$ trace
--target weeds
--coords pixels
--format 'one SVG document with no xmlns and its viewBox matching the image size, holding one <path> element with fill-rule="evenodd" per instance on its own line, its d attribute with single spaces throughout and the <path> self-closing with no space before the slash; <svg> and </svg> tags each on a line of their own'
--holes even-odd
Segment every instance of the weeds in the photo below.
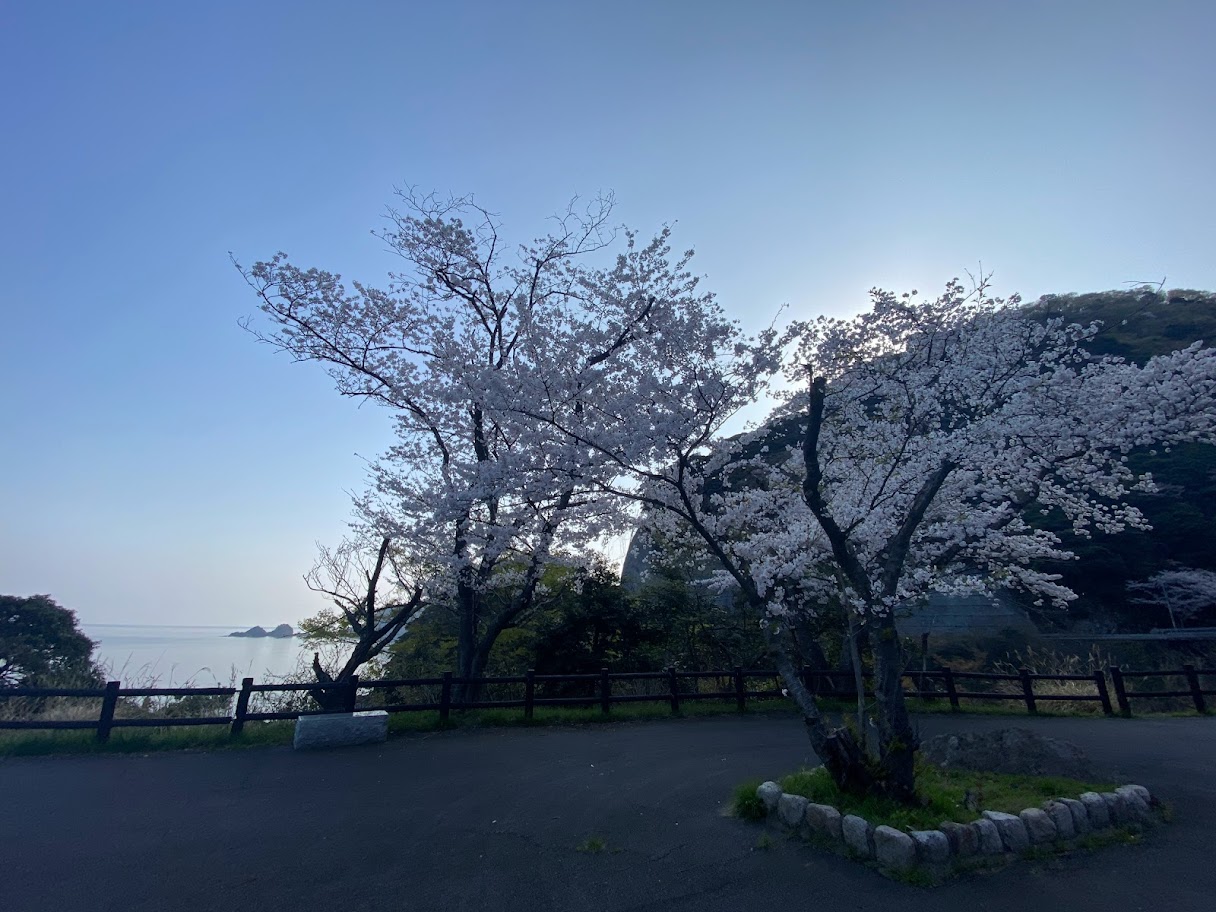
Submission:
<svg viewBox="0 0 1216 912">
<path fill-rule="evenodd" d="M 767 810 L 763 802 L 757 795 L 757 788 L 761 783 L 761 779 L 754 779 L 746 782 L 737 787 L 731 806 L 733 814 L 743 820 L 754 821 L 764 820 L 767 815 Z"/>
<path fill-rule="evenodd" d="M 607 848 L 607 843 L 601 837 L 595 836 L 590 836 L 576 847 L 576 851 L 585 854 L 598 854 L 604 852 Z"/>
</svg>

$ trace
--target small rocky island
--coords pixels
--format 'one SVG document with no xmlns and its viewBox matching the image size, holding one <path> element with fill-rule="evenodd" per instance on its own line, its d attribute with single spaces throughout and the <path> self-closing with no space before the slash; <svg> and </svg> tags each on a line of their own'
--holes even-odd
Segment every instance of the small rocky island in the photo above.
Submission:
<svg viewBox="0 0 1216 912">
<path fill-rule="evenodd" d="M 289 624 L 281 624 L 269 631 L 260 626 L 255 626 L 243 632 L 239 631 L 228 634 L 231 637 L 247 637 L 260 638 L 264 637 L 281 638 L 290 638 L 294 636 L 294 630 Z"/>
</svg>

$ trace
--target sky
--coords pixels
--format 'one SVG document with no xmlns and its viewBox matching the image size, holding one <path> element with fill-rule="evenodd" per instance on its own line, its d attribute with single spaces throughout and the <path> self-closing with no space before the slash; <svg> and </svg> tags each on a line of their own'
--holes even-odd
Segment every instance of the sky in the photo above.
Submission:
<svg viewBox="0 0 1216 912">
<path fill-rule="evenodd" d="M 696 247 L 695 267 L 729 313 L 754 330 L 782 316 L 847 315 L 865 309 L 869 287 L 930 292 L 964 271 L 991 270 L 998 295 L 1085 292 L 1165 279 L 1166 287 L 1216 288 L 1216 56 L 1216 5 L 1196 2 L 774 2 L 519 2 L 197 3 L 0 0 L 0 259 L 0 593 L 48 593 L 88 623 L 271 625 L 309 615 L 323 605 L 300 581 L 320 543 L 340 540 L 368 461 L 392 442 L 388 412 L 338 397 L 324 371 L 259 345 L 238 323 L 258 308 L 235 268 L 286 250 L 295 262 L 380 284 L 394 262 L 372 233 L 401 185 L 476 196 L 518 241 L 533 238 L 572 196 L 614 191 L 617 220 L 649 234 L 671 222 L 677 249 Z"/>
</svg>

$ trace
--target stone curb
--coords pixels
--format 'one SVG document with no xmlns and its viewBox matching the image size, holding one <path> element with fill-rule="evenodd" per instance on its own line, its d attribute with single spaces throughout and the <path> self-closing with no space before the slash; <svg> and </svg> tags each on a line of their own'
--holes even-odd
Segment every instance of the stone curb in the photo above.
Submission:
<svg viewBox="0 0 1216 912">
<path fill-rule="evenodd" d="M 1159 804 L 1144 786 L 1128 784 L 1108 793 L 1087 792 L 1076 798 L 1061 797 L 1047 800 L 1039 808 L 1026 808 L 1018 815 L 985 810 L 980 818 L 968 824 L 945 822 L 936 830 L 903 832 L 885 825 L 876 826 L 856 815 L 845 815 L 832 806 L 812 803 L 800 796 L 784 793 L 778 783 L 769 780 L 757 788 L 757 795 L 765 805 L 768 820 L 795 834 L 825 839 L 859 860 L 875 861 L 880 872 L 889 876 L 903 876 L 917 869 L 939 876 L 950 871 L 956 860 L 1002 859 L 1011 860 L 1035 846 L 1068 846 L 1081 836 L 1132 824 L 1153 824 L 1159 819 L 1152 809 Z"/>
</svg>

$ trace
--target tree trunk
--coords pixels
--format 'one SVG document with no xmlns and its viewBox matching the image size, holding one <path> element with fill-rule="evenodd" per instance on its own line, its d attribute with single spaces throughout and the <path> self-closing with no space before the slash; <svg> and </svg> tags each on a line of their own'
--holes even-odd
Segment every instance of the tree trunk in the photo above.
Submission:
<svg viewBox="0 0 1216 912">
<path fill-rule="evenodd" d="M 852 671 L 856 701 L 858 731 L 864 747 L 868 748 L 870 739 L 868 732 L 868 725 L 865 712 L 865 690 L 864 671 L 861 659 L 861 646 L 860 642 L 863 632 L 853 611 L 848 611 L 848 623 L 849 631 L 848 638 L 850 663 Z"/>
<path fill-rule="evenodd" d="M 883 790 L 888 796 L 907 803 L 915 802 L 915 781 L 914 770 L 915 756 L 919 743 L 908 714 L 902 686 L 903 656 L 893 617 L 889 614 L 874 620 L 874 632 L 870 642 L 875 662 L 875 696 L 878 706 L 879 748 L 882 776 L 885 782 Z"/>
<path fill-rule="evenodd" d="M 478 676 L 475 657 L 478 650 L 476 632 L 478 600 L 478 593 L 475 587 L 465 582 L 460 582 L 457 593 L 459 616 L 456 661 L 457 666 L 456 673 L 457 678 L 469 680 Z M 453 701 L 462 702 L 471 700 L 470 692 L 477 689 L 475 684 L 456 683 L 453 689 Z"/>
<path fill-rule="evenodd" d="M 854 795 L 879 795 L 910 804 L 916 801 L 913 773 L 914 756 L 918 744 L 904 705 L 900 679 L 899 643 L 892 620 L 888 617 L 878 621 L 870 639 L 875 658 L 875 694 L 879 704 L 879 760 L 871 760 L 852 732 L 843 727 L 829 727 L 780 640 L 780 633 L 771 632 L 767 638 L 770 650 L 788 692 L 803 713 L 805 726 L 813 749 L 840 790 Z M 894 691 L 890 690 L 893 672 Z"/>
<path fill-rule="evenodd" d="M 851 733 L 844 727 L 830 728 L 820 712 L 811 694 L 806 688 L 783 645 L 777 640 L 781 634 L 770 632 L 768 638 L 770 650 L 788 692 L 803 713 L 804 721 L 812 747 L 841 791 L 861 795 L 873 792 L 873 774 L 865 754 Z"/>
<path fill-rule="evenodd" d="M 481 697 L 484 684 L 482 680 L 485 676 L 485 670 L 488 664 L 489 654 L 498 635 L 494 634 L 494 639 L 485 638 L 471 653 L 467 669 L 462 670 L 462 675 L 470 679 L 470 683 L 464 688 L 462 699 L 468 702 L 477 702 Z"/>
</svg>

